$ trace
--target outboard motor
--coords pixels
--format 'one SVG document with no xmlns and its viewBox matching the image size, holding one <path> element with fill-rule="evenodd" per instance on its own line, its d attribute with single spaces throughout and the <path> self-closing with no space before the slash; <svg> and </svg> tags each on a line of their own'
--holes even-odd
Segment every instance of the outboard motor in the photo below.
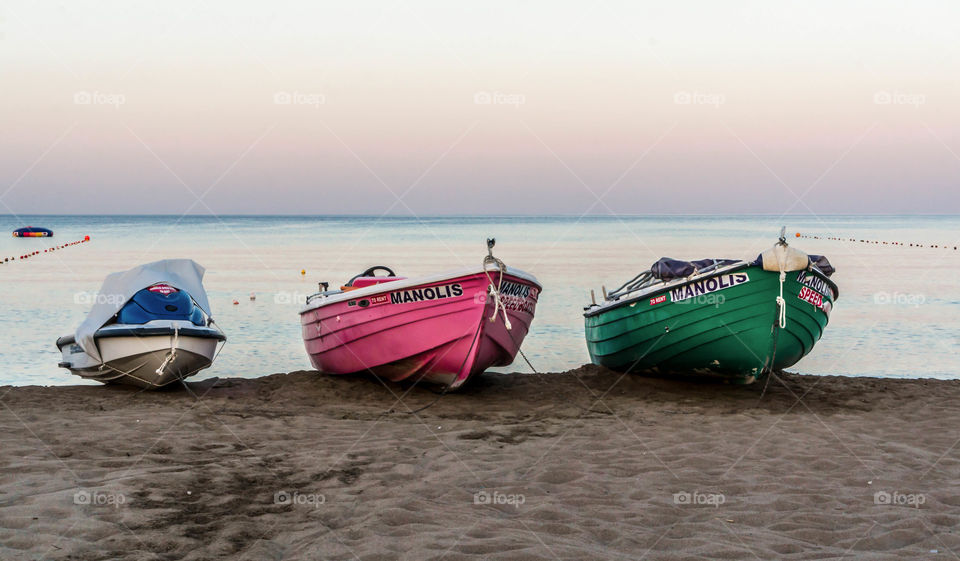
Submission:
<svg viewBox="0 0 960 561">
<path fill-rule="evenodd" d="M 198 326 L 205 326 L 206 322 L 203 312 L 196 305 L 189 294 L 168 284 L 160 283 L 138 291 L 123 307 L 117 314 L 117 324 L 143 324 L 155 320 L 174 320 L 189 321 Z"/>
</svg>

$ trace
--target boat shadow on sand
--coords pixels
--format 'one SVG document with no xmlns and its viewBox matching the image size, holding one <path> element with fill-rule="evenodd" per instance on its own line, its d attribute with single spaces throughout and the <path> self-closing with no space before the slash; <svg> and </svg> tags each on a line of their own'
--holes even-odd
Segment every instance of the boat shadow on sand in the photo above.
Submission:
<svg viewBox="0 0 960 561">
<path fill-rule="evenodd" d="M 642 416 L 645 408 L 673 414 L 736 414 L 751 410 L 788 414 L 827 414 L 874 410 L 888 400 L 910 399 L 910 395 L 935 391 L 929 386 L 944 382 L 933 380 L 896 380 L 860 377 L 817 376 L 780 372 L 749 386 L 730 385 L 710 378 L 691 377 L 661 377 L 624 374 L 590 364 L 564 373 L 524 374 L 485 373 L 455 392 L 442 393 L 442 387 L 427 384 L 386 382 L 370 374 L 332 376 L 309 370 L 251 378 L 212 378 L 172 385 L 152 393 L 121 385 L 74 386 L 88 396 L 123 397 L 173 405 L 200 400 L 214 406 L 257 407 L 248 414 L 320 414 L 355 418 L 380 415 L 473 419 L 546 417 L 569 418 L 604 416 Z"/>
</svg>

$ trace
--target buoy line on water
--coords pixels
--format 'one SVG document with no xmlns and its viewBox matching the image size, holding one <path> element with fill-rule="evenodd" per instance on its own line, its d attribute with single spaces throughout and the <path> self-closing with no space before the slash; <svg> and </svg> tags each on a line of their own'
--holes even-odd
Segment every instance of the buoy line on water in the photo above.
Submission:
<svg viewBox="0 0 960 561">
<path fill-rule="evenodd" d="M 26 260 L 33 257 L 48 253 L 89 242 L 92 238 L 88 235 L 83 238 L 72 242 L 47 248 L 42 251 L 36 250 L 18 257 L 7 257 L 0 259 L 0 265 L 13 262 Z"/>
<path fill-rule="evenodd" d="M 848 238 L 832 236 L 821 236 L 804 234 L 796 233 L 796 238 L 806 239 L 825 240 L 851 242 L 878 245 L 887 245 L 908 247 L 957 250 L 958 245 L 942 244 L 929 244 L 911 243 L 896 241 L 871 240 L 854 238 Z"/>
</svg>

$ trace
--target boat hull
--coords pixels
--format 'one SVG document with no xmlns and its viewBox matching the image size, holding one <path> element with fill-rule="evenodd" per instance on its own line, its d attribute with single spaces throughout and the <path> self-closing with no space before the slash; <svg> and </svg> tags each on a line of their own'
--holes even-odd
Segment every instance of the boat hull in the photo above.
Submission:
<svg viewBox="0 0 960 561">
<path fill-rule="evenodd" d="M 619 305 L 588 311 L 585 315 L 585 330 L 588 349 L 593 362 L 618 371 L 669 374 L 703 374 L 716 375 L 734 382 L 750 383 L 767 372 L 792 366 L 811 351 L 826 327 L 836 293 L 825 277 L 815 272 L 803 271 L 787 273 L 782 293 L 786 303 L 786 326 L 780 329 L 778 315 L 779 273 L 766 271 L 759 267 L 748 266 L 667 289 L 653 291 Z"/>
<path fill-rule="evenodd" d="M 321 372 L 332 374 L 348 374 L 368 372 L 391 381 L 425 381 L 456 388 L 490 367 L 511 365 L 530 327 L 541 287 L 527 276 L 508 273 L 503 277 L 502 296 L 511 329 L 506 328 L 502 310 L 495 313 L 495 299 L 488 296 L 488 278 L 481 272 L 431 282 L 407 283 L 402 287 L 389 283 L 378 285 L 377 291 L 361 290 L 356 297 L 319 305 L 301 312 L 301 327 L 306 350 L 314 367 Z M 499 283 L 500 271 L 489 273 L 495 284 Z"/>
<path fill-rule="evenodd" d="M 202 336 L 193 336 L 180 333 L 175 337 L 170 333 L 136 336 L 120 336 L 114 334 L 96 339 L 103 362 L 94 360 L 70 337 L 61 338 L 57 343 L 63 355 L 61 365 L 79 377 L 104 383 L 114 383 L 130 385 L 146 389 L 156 389 L 187 378 L 210 366 L 216 354 L 217 344 L 224 339 L 216 330 L 197 330 L 202 332 Z"/>
</svg>

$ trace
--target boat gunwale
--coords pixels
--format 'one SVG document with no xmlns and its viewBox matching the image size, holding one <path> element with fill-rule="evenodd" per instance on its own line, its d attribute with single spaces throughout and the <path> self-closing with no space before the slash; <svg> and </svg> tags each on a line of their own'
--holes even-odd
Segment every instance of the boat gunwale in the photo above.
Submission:
<svg viewBox="0 0 960 561">
<path fill-rule="evenodd" d="M 602 304 L 592 305 L 584 308 L 583 316 L 587 318 L 596 316 L 611 310 L 634 303 L 653 294 L 667 291 L 691 283 L 751 267 L 762 267 L 743 261 L 739 262 L 701 274 L 696 274 L 666 282 L 642 288 L 636 291 L 622 295 L 613 300 L 606 300 Z M 839 298 L 839 290 L 836 284 L 824 273 L 811 263 L 807 268 L 803 269 L 816 275 L 827 283 L 833 292 L 832 302 Z"/>
<path fill-rule="evenodd" d="M 487 273 L 499 272 L 498 268 L 480 266 L 448 271 L 417 277 L 383 283 L 348 291 L 331 291 L 314 295 L 315 300 L 306 304 L 299 313 L 301 315 L 328 305 L 387 292 L 405 289 L 424 284 L 429 284 Z M 506 275 L 533 283 L 541 292 L 543 287 L 534 275 L 508 266 L 505 271 Z"/>
<path fill-rule="evenodd" d="M 201 339 L 214 339 L 221 342 L 228 340 L 224 332 L 216 328 L 207 326 L 176 327 L 172 326 L 151 326 L 145 327 L 141 325 L 125 324 L 113 324 L 100 329 L 94 335 L 95 340 L 126 337 L 137 338 L 146 338 L 164 336 L 172 336 L 176 333 L 179 336 Z M 68 334 L 57 339 L 56 346 L 62 351 L 64 346 L 77 344 L 75 334 Z"/>
<path fill-rule="evenodd" d="M 755 302 L 748 302 L 742 305 L 739 301 L 747 299 L 752 299 L 756 297 L 756 293 L 745 294 L 728 299 L 724 302 L 725 310 L 725 315 L 757 305 Z M 618 322 L 628 321 L 635 316 L 632 315 L 625 315 L 588 326 L 587 329 L 595 330 L 609 326 Z M 688 310 L 678 312 L 672 315 L 670 319 L 673 320 L 701 312 L 698 307 L 690 306 Z M 627 334 L 626 333 L 614 336 L 609 339 L 595 339 L 589 340 L 595 343 L 612 339 Z M 677 326 L 675 323 L 670 329 L 673 330 L 679 327 L 685 327 L 686 324 Z M 647 327 L 645 327 L 628 330 L 634 332 Z M 732 307 L 728 304 L 735 302 L 737 303 Z M 695 320 L 691 323 L 698 323 L 702 320 Z"/>
</svg>

